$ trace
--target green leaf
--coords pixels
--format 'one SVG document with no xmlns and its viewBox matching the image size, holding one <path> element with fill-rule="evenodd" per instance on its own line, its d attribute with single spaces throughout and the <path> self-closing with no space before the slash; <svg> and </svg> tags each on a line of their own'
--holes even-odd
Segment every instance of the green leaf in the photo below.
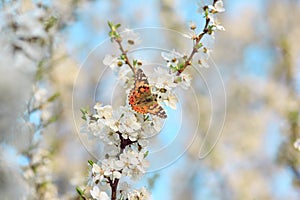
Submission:
<svg viewBox="0 0 300 200">
<path fill-rule="evenodd" d="M 299 119 L 299 112 L 297 111 L 290 111 L 288 114 L 289 121 L 294 124 L 298 124 L 297 123 Z"/>
<path fill-rule="evenodd" d="M 45 30 L 48 32 L 50 29 L 51 28 L 58 22 L 58 18 L 57 18 L 53 16 L 51 16 L 45 23 Z"/>
<path fill-rule="evenodd" d="M 178 71 L 183 69 L 184 67 L 184 63 L 180 63 L 177 65 L 177 69 Z"/>
<path fill-rule="evenodd" d="M 137 60 L 133 60 L 133 66 L 136 66 L 137 64 Z"/>
<path fill-rule="evenodd" d="M 120 25 L 122 24 L 119 24 L 115 25 L 115 27 L 116 29 L 122 26 Z"/>
<path fill-rule="evenodd" d="M 123 53 L 120 57 L 121 60 L 126 60 L 126 57 Z"/>
<path fill-rule="evenodd" d="M 144 158 L 146 158 L 148 156 L 149 152 L 150 151 L 146 151 L 144 154 Z"/>
<path fill-rule="evenodd" d="M 51 96 L 47 99 L 47 102 L 52 102 L 57 99 L 60 95 L 60 94 L 61 93 L 57 92 Z"/>
<path fill-rule="evenodd" d="M 82 114 L 82 117 L 81 118 L 85 120 L 87 120 L 86 115 L 87 113 L 88 115 L 88 107 L 86 108 L 81 108 L 80 110 Z"/>
<path fill-rule="evenodd" d="M 89 162 L 90 166 L 93 166 L 94 162 L 95 161 L 89 160 L 88 159 L 88 164 Z"/>
<path fill-rule="evenodd" d="M 37 70 L 35 75 L 35 79 L 38 81 L 42 79 L 43 77 L 44 68 L 43 70 L 44 60 L 42 60 L 38 63 Z"/>
<path fill-rule="evenodd" d="M 112 22 L 109 21 L 107 22 L 109 27 L 110 27 L 111 30 L 113 26 L 114 26 Z"/>
<path fill-rule="evenodd" d="M 47 124 L 49 124 L 53 123 L 57 121 L 59 117 L 58 115 L 54 115 L 56 116 L 52 116 L 48 121 Z"/>
<path fill-rule="evenodd" d="M 177 84 L 178 83 L 182 82 L 182 78 L 180 77 L 178 77 L 174 80 Z"/>
<path fill-rule="evenodd" d="M 77 186 L 76 189 L 77 193 L 81 196 L 83 195 L 83 192 L 79 186 Z"/>
<path fill-rule="evenodd" d="M 208 34 L 211 35 L 213 33 L 214 29 L 215 26 L 213 25 L 209 25 L 208 28 Z"/>
<path fill-rule="evenodd" d="M 144 117 L 144 121 L 146 121 L 150 118 L 149 115 L 146 115 L 145 119 Z"/>
<path fill-rule="evenodd" d="M 207 6 L 205 6 L 204 9 L 204 17 L 207 18 L 209 14 L 209 10 Z"/>
<path fill-rule="evenodd" d="M 204 46 L 203 45 L 201 42 L 197 44 L 196 48 L 199 49 Z"/>
</svg>

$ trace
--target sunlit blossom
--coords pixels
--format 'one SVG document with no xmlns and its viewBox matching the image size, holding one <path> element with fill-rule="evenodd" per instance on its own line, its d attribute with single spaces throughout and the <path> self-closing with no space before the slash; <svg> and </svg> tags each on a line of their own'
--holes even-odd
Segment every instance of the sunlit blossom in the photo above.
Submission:
<svg viewBox="0 0 300 200">
<path fill-rule="evenodd" d="M 166 60 L 167 64 L 168 67 L 173 66 L 173 67 L 177 66 L 177 65 L 179 61 L 183 56 L 183 55 L 178 52 L 177 52 L 174 50 L 170 51 L 172 52 L 163 52 L 162 51 L 161 56 Z"/>
<path fill-rule="evenodd" d="M 213 5 L 209 5 L 208 7 L 212 13 L 220 13 L 225 11 L 224 4 L 223 6 L 223 1 L 221 0 L 219 0 L 215 2 L 214 7 Z"/>
<path fill-rule="evenodd" d="M 92 190 L 90 190 L 90 193 L 93 198 L 93 199 L 98 200 L 110 200 L 110 199 L 106 192 L 100 191 L 99 187 L 98 186 L 94 186 Z"/>
<path fill-rule="evenodd" d="M 299 151 L 300 151 L 300 139 L 298 138 L 294 143 L 294 148 Z"/>
</svg>

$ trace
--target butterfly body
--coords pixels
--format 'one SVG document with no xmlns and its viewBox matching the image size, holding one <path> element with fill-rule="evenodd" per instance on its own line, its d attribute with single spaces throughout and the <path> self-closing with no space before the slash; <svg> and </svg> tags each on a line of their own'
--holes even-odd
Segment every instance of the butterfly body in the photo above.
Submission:
<svg viewBox="0 0 300 200">
<path fill-rule="evenodd" d="M 159 116 L 161 118 L 166 118 L 167 116 L 165 110 L 159 104 L 157 100 L 157 95 L 151 93 L 151 89 L 148 81 L 146 76 L 142 70 L 141 69 L 137 69 L 135 76 L 135 81 L 133 89 L 130 91 L 129 98 L 129 103 L 134 111 L 135 111 L 142 114 L 146 114 L 148 113 Z"/>
</svg>

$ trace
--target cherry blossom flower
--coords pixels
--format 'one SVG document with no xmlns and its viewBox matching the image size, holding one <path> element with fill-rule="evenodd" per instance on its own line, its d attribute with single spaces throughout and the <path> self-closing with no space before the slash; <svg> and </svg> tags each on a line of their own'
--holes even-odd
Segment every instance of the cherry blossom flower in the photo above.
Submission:
<svg viewBox="0 0 300 200">
<path fill-rule="evenodd" d="M 222 0 L 218 0 L 214 5 L 213 7 L 213 5 L 209 5 L 208 7 L 210 10 L 210 12 L 214 13 L 218 13 L 225 12 L 225 8 L 224 7 L 223 2 Z"/>
<path fill-rule="evenodd" d="M 169 90 L 176 87 L 176 83 L 174 81 L 174 76 L 169 73 L 169 70 L 168 70 L 164 68 L 158 67 L 159 68 L 155 68 L 154 72 L 149 78 L 149 80 L 150 84 L 154 86 L 159 89 L 162 88 Z"/>
<path fill-rule="evenodd" d="M 125 176 L 129 176 L 134 178 L 136 179 L 145 173 L 145 168 L 149 167 L 148 166 L 148 162 L 144 159 L 144 153 L 142 152 L 138 152 L 131 150 L 125 150 L 120 156 L 120 160 L 119 162 L 122 167 L 122 172 Z"/>
<path fill-rule="evenodd" d="M 171 93 L 165 98 L 164 99 L 164 103 L 165 101 L 166 105 L 175 110 L 176 110 L 177 105 L 178 101 L 177 97 L 172 93 Z"/>
<path fill-rule="evenodd" d="M 124 63 L 124 61 L 120 58 L 118 58 L 112 55 L 109 54 L 105 56 L 103 60 L 103 64 L 110 67 L 112 70 L 113 71 L 117 73 L 119 72 L 120 68 Z"/>
<path fill-rule="evenodd" d="M 130 50 L 132 47 L 133 46 L 139 45 L 141 43 L 141 39 L 139 34 L 130 29 L 126 28 L 122 33 L 121 31 L 122 40 L 126 50 Z"/>
<path fill-rule="evenodd" d="M 300 151 L 300 139 L 298 138 L 294 143 L 294 148 L 299 151 Z"/>
<path fill-rule="evenodd" d="M 151 200 L 151 198 L 149 193 L 144 187 L 139 190 L 135 190 L 131 193 L 129 195 L 128 199 L 131 200 Z"/>
<path fill-rule="evenodd" d="M 179 83 L 179 87 L 180 85 L 183 89 L 187 89 L 189 88 L 191 84 L 192 76 L 189 74 L 185 73 L 181 73 L 180 76 L 179 75 L 181 81 Z"/>
<path fill-rule="evenodd" d="M 180 62 L 178 61 L 184 56 L 178 52 L 174 51 L 176 50 L 171 50 L 173 51 L 169 53 L 170 52 L 162 52 L 161 55 L 167 62 L 167 66 L 169 67 L 173 67 L 178 66 L 176 65 Z"/>
<path fill-rule="evenodd" d="M 104 178 L 104 170 L 102 170 L 100 166 L 98 164 L 94 163 L 92 167 L 92 176 L 91 174 L 92 179 L 92 183 L 95 183 L 100 181 L 101 182 Z"/>
<path fill-rule="evenodd" d="M 98 186 L 94 186 L 92 190 L 90 190 L 90 193 L 93 198 L 93 199 L 98 200 L 110 200 L 110 199 L 106 192 L 100 191 L 99 187 Z"/>
</svg>

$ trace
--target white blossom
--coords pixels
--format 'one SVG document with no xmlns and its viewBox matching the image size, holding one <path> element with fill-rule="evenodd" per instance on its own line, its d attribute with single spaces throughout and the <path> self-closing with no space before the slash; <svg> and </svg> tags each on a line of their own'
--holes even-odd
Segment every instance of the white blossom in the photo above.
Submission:
<svg viewBox="0 0 300 200">
<path fill-rule="evenodd" d="M 134 177 L 132 178 L 137 178 L 144 174 L 146 172 L 145 170 L 148 166 L 148 162 L 145 160 L 143 152 L 137 152 L 133 150 L 125 150 L 120 156 L 120 162 L 121 162 L 120 166 L 122 166 L 122 173 L 127 176 Z"/>
<path fill-rule="evenodd" d="M 139 34 L 130 29 L 126 28 L 121 34 L 122 39 L 123 43 L 125 49 L 128 50 L 133 46 L 138 45 L 141 43 L 141 39 Z"/>
<path fill-rule="evenodd" d="M 200 58 L 198 61 L 198 63 L 200 67 L 209 68 L 210 67 L 207 61 L 208 60 L 204 58 Z"/>
<path fill-rule="evenodd" d="M 169 73 L 170 72 L 166 69 L 158 67 L 154 69 L 154 72 L 149 78 L 150 83 L 157 88 L 163 88 L 169 90 L 176 87 L 176 83 L 174 81 L 175 79 L 173 75 Z"/>
<path fill-rule="evenodd" d="M 213 7 L 213 5 L 209 5 L 208 7 L 210 10 L 210 12 L 215 13 L 220 13 L 225 11 L 224 4 L 223 6 L 223 2 L 222 0 L 218 0 L 214 5 Z"/>
<path fill-rule="evenodd" d="M 210 20 L 210 24 L 213 25 L 212 31 L 213 30 L 214 31 L 218 30 L 221 31 L 225 31 L 225 29 L 217 19 L 216 19 L 211 15 L 209 15 L 210 17 L 209 16 Z"/>
<path fill-rule="evenodd" d="M 102 170 L 100 166 L 98 164 L 94 163 L 93 162 L 92 171 L 92 182 L 95 183 L 99 181 L 101 182 L 104 178 L 104 170 Z"/>
<path fill-rule="evenodd" d="M 126 67 L 122 67 L 119 71 L 118 76 L 118 80 L 121 85 L 125 88 L 131 87 L 132 83 L 133 83 L 132 78 L 132 72 L 130 68 Z"/>
<path fill-rule="evenodd" d="M 133 192 L 129 193 L 128 198 L 130 200 L 150 200 L 151 198 L 151 197 L 148 191 L 143 187 L 144 188 L 142 188 L 139 190 L 134 190 Z"/>
<path fill-rule="evenodd" d="M 178 52 L 175 51 L 175 50 L 171 50 L 173 51 L 169 53 L 170 52 L 162 52 L 161 55 L 166 61 L 167 62 L 167 66 L 169 67 L 173 67 L 177 66 L 177 65 L 179 61 L 183 56 L 183 55 Z"/>
<path fill-rule="evenodd" d="M 300 151 L 300 139 L 298 138 L 294 143 L 294 148 L 299 151 Z"/>
<path fill-rule="evenodd" d="M 46 101 L 48 97 L 47 96 L 48 92 L 46 88 L 35 88 L 36 92 L 35 90 L 34 97 L 34 106 L 36 107 L 40 105 Z"/>
<path fill-rule="evenodd" d="M 102 104 L 98 102 L 98 103 L 95 104 L 94 109 L 96 110 L 97 114 L 98 115 L 94 115 L 95 117 L 100 118 L 107 119 L 112 117 L 112 113 L 113 111 L 111 106 L 110 105 L 102 106 Z"/>
<path fill-rule="evenodd" d="M 93 199 L 100 200 L 110 200 L 110 199 L 106 192 L 100 191 L 99 187 L 98 186 L 94 186 L 92 190 L 90 190 L 90 193 L 93 198 Z"/>
<path fill-rule="evenodd" d="M 179 77 L 180 77 L 180 82 L 178 83 L 180 87 L 181 86 L 183 89 L 187 89 L 189 88 L 191 84 L 192 76 L 189 74 L 185 73 L 181 73 Z"/>
<path fill-rule="evenodd" d="M 175 110 L 177 106 L 176 107 L 178 100 L 177 98 L 174 94 L 170 93 L 164 100 L 164 101 L 166 104 L 166 105 Z"/>
<path fill-rule="evenodd" d="M 143 119 L 145 118 L 141 115 L 137 117 L 141 124 L 141 129 L 139 130 L 138 141 L 139 144 L 145 147 L 149 144 L 148 139 L 149 138 L 156 134 L 160 132 L 163 126 L 164 122 L 164 120 L 157 116 L 152 116 L 150 117 L 146 120 Z"/>
<path fill-rule="evenodd" d="M 189 39 L 193 39 L 197 37 L 197 36 L 194 31 L 190 31 L 187 33 L 183 33 L 182 36 Z"/>
<path fill-rule="evenodd" d="M 105 56 L 103 60 L 103 64 L 110 67 L 112 70 L 113 71 L 117 73 L 118 73 L 121 67 L 124 63 L 124 61 L 123 60 L 112 55 L 109 54 Z"/>
<path fill-rule="evenodd" d="M 139 130 L 141 127 L 140 123 L 138 123 L 137 119 L 132 110 L 127 107 L 120 107 L 120 109 L 114 111 L 112 117 L 104 121 L 105 124 L 110 127 L 113 131 L 117 132 L 121 132 L 125 136 L 126 140 L 127 138 L 134 139 L 135 137 L 135 131 Z"/>
<path fill-rule="evenodd" d="M 1 55 L 4 57 L 9 57 L 14 59 L 13 67 L 20 69 L 21 71 L 25 71 L 30 73 L 34 73 L 36 69 L 37 64 L 36 63 L 50 56 L 50 50 L 49 46 L 50 40 L 53 36 L 50 32 L 45 31 L 45 22 L 47 18 L 49 18 L 50 13 L 46 12 L 48 11 L 42 7 L 36 6 L 29 11 L 23 11 L 19 3 L 10 3 L 12 5 L 3 7 L 3 11 L 0 16 L 2 20 L 3 19 L 0 25 L 1 32 L 0 37 L 0 43 L 2 47 Z"/>
<path fill-rule="evenodd" d="M 101 163 L 101 169 L 104 170 L 104 175 L 108 177 L 110 177 L 111 180 L 113 180 L 117 178 L 118 179 L 120 179 L 122 175 L 119 171 L 120 170 L 123 168 L 119 167 L 118 162 L 116 165 L 116 160 L 114 158 L 110 158 L 108 159 L 104 159 Z"/>
</svg>

